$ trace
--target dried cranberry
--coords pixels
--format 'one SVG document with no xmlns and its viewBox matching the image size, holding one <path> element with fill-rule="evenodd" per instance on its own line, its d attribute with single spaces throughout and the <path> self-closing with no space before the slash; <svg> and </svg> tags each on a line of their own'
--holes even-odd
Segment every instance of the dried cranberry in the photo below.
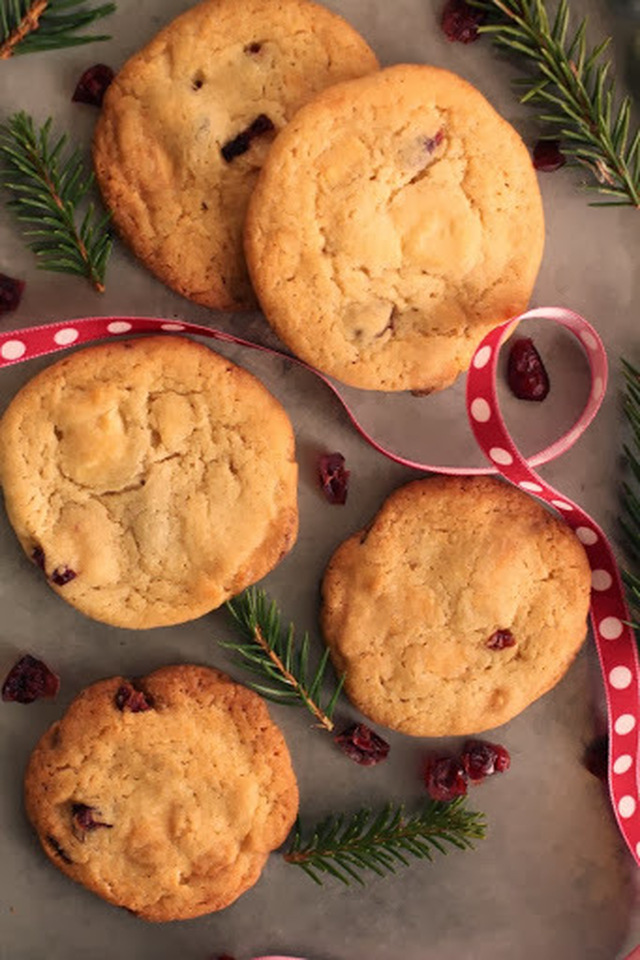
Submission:
<svg viewBox="0 0 640 960">
<path fill-rule="evenodd" d="M 485 19 L 485 12 L 472 6 L 464 0 L 447 0 L 442 13 L 441 25 L 446 37 L 451 41 L 457 41 L 465 44 L 476 41 L 479 37 L 478 28 Z"/>
<path fill-rule="evenodd" d="M 499 650 L 514 646 L 516 641 L 510 630 L 496 630 L 486 642 L 487 647 L 492 650 Z"/>
<path fill-rule="evenodd" d="M 513 343 L 509 353 L 507 371 L 507 378 L 510 389 L 517 398 L 532 401 L 543 401 L 548 394 L 550 387 L 549 378 L 541 358 L 531 338 L 518 338 Z"/>
<path fill-rule="evenodd" d="M 45 570 L 45 566 L 46 560 L 45 553 L 42 547 L 38 545 L 34 548 L 32 552 L 31 557 L 34 563 L 43 571 Z"/>
<path fill-rule="evenodd" d="M 361 723 L 354 723 L 333 738 L 335 742 L 352 761 L 364 766 L 373 766 L 385 760 L 390 750 L 389 744 L 366 725 Z"/>
<path fill-rule="evenodd" d="M 80 77 L 72 97 L 72 101 L 97 106 L 101 106 L 107 89 L 114 78 L 114 72 L 109 66 L 102 64 L 96 64 L 86 70 Z"/>
<path fill-rule="evenodd" d="M 56 838 L 50 835 L 46 835 L 46 841 L 49 845 L 60 858 L 64 862 L 69 865 L 73 863 L 72 859 L 68 855 Z"/>
<path fill-rule="evenodd" d="M 504 772 L 510 768 L 510 756 L 507 750 L 500 745 L 478 740 L 470 740 L 465 744 L 461 756 L 462 765 L 472 783 L 477 783 L 494 774 Z"/>
<path fill-rule="evenodd" d="M 346 503 L 350 473 L 345 467 L 345 458 L 339 453 L 334 453 L 319 456 L 318 467 L 321 485 L 326 498 L 330 503 L 342 505 Z"/>
<path fill-rule="evenodd" d="M 260 114 L 248 127 L 234 138 L 222 146 L 221 152 L 224 159 L 228 164 L 235 158 L 247 152 L 250 148 L 251 143 L 253 139 L 275 129 L 274 124 L 266 114 Z"/>
<path fill-rule="evenodd" d="M 560 142 L 556 139 L 541 139 L 536 142 L 533 151 L 533 164 L 536 169 L 542 172 L 552 172 L 563 166 L 566 162 L 566 158 L 560 149 Z"/>
<path fill-rule="evenodd" d="M 50 580 L 55 584 L 59 586 L 63 586 L 77 577 L 77 575 L 75 571 L 65 566 L 59 566 L 54 570 L 50 576 Z"/>
<path fill-rule="evenodd" d="M 142 691 L 134 688 L 132 684 L 127 683 L 120 686 L 117 691 L 114 699 L 116 708 L 121 711 L 128 711 L 134 713 L 143 712 L 152 709 L 153 705 L 151 699 Z"/>
<path fill-rule="evenodd" d="M 594 739 L 587 747 L 584 754 L 583 761 L 585 767 L 592 775 L 604 782 L 608 780 L 609 750 L 609 737 L 605 734 Z"/>
<path fill-rule="evenodd" d="M 94 812 L 97 812 L 94 807 L 81 803 L 74 803 L 72 806 L 72 816 L 76 833 L 82 834 L 96 829 L 101 827 L 110 829 L 113 825 L 94 819 Z"/>
<path fill-rule="evenodd" d="M 57 695 L 60 684 L 59 677 L 42 661 L 27 654 L 20 658 L 14 665 L 7 676 L 2 687 L 2 700 L 27 704 L 41 698 L 49 698 Z"/>
<path fill-rule="evenodd" d="M 433 137 L 425 137 L 423 142 L 426 149 L 428 153 L 432 153 L 442 142 L 444 138 L 444 134 L 442 129 L 439 129 Z"/>
<path fill-rule="evenodd" d="M 449 802 L 467 793 L 467 774 L 460 760 L 454 757 L 431 758 L 427 763 L 425 773 L 425 785 L 430 796 L 436 801 Z"/>
<path fill-rule="evenodd" d="M 0 314 L 6 313 L 15 310 L 19 305 L 25 286 L 25 282 L 1 273 L 0 274 Z"/>
</svg>

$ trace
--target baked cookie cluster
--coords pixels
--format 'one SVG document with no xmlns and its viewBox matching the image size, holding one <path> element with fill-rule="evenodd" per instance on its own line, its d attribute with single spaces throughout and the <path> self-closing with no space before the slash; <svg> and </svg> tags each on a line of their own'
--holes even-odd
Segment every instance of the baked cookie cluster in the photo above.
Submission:
<svg viewBox="0 0 640 960">
<path fill-rule="evenodd" d="M 294 354 L 345 383 L 366 389 L 431 391 L 445 388 L 468 366 L 475 347 L 491 328 L 522 312 L 528 304 L 542 256 L 544 233 L 542 204 L 531 159 L 518 134 L 471 85 L 450 72 L 423 65 L 401 65 L 379 71 L 374 53 L 344 20 L 307 0 L 206 0 L 174 21 L 125 65 L 108 90 L 95 134 L 94 157 L 97 178 L 118 230 L 143 262 L 173 289 L 204 305 L 228 310 L 255 305 L 253 290 L 269 324 Z"/>
</svg>

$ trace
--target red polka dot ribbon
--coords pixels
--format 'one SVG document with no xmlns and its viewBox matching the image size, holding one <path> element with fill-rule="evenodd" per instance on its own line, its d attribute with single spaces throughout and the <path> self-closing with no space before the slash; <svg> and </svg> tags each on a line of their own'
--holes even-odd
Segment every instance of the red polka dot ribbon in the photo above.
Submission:
<svg viewBox="0 0 640 960">
<path fill-rule="evenodd" d="M 428 472 L 463 475 L 499 473 L 521 489 L 541 499 L 562 516 L 585 546 L 592 572 L 591 619 L 605 687 L 609 727 L 609 781 L 612 804 L 619 828 L 636 862 L 640 865 L 640 814 L 638 776 L 640 697 L 638 653 L 615 557 L 602 529 L 576 504 L 561 495 L 534 472 L 533 468 L 562 454 L 578 439 L 597 413 L 605 393 L 607 380 L 607 356 L 598 334 L 582 317 L 564 308 L 533 309 L 491 331 L 474 353 L 467 380 L 467 412 L 476 439 L 491 466 L 478 468 L 440 467 L 407 459 L 381 445 L 360 424 L 333 381 L 296 358 L 221 331 L 193 323 L 134 317 L 100 317 L 61 322 L 0 334 L 0 368 L 82 344 L 126 334 L 185 333 L 230 343 L 288 358 L 317 376 L 330 388 L 363 438 L 382 454 L 401 464 Z M 564 327 L 578 338 L 587 356 L 591 374 L 591 387 L 585 408 L 572 428 L 548 447 L 526 460 L 519 452 L 502 419 L 496 395 L 496 373 L 499 350 L 516 323 L 529 319 L 552 321 Z M 257 960 L 301 960 L 297 958 L 270 957 Z"/>
</svg>

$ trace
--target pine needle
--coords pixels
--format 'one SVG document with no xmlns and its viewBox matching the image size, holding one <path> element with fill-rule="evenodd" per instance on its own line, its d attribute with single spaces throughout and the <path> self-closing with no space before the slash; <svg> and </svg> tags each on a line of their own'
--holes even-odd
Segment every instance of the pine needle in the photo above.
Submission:
<svg viewBox="0 0 640 960">
<path fill-rule="evenodd" d="M 262 677 L 262 681 L 249 684 L 256 692 L 275 703 L 306 707 L 314 716 L 321 727 L 331 732 L 334 727 L 332 716 L 344 682 L 343 674 L 328 699 L 322 695 L 330 653 L 327 648 L 311 677 L 309 671 L 310 640 L 306 632 L 301 642 L 296 639 L 293 623 L 289 625 L 286 631 L 282 630 L 279 610 L 263 591 L 250 588 L 226 605 L 244 639 L 239 642 L 219 642 L 222 647 L 235 652 L 246 669 Z"/>
<path fill-rule="evenodd" d="M 364 808 L 349 817 L 332 814 L 311 830 L 309 839 L 303 841 L 301 824 L 298 820 L 290 849 L 283 855 L 286 862 L 299 867 L 318 884 L 322 885 L 324 876 L 329 875 L 349 886 L 352 880 L 364 886 L 363 872 L 370 871 L 380 876 L 395 872 L 399 866 L 409 866 L 411 858 L 432 861 L 435 853 L 446 854 L 452 846 L 462 850 L 473 849 L 474 841 L 485 837 L 486 827 L 483 815 L 466 809 L 464 796 L 449 803 L 428 800 L 418 813 L 405 817 L 402 807 L 390 803 L 377 813 Z"/>
<path fill-rule="evenodd" d="M 51 132 L 52 120 L 48 119 L 40 129 L 35 128 L 32 118 L 21 111 L 0 126 L 0 181 L 12 197 L 9 206 L 25 226 L 24 232 L 28 244 L 37 256 L 41 269 L 69 273 L 86 277 L 98 292 L 103 292 L 106 267 L 112 246 L 112 239 L 108 229 L 109 215 L 99 216 L 91 203 L 82 216 L 78 209 L 94 184 L 93 174 L 86 173 L 79 149 L 65 150 L 67 136 L 53 137 Z"/>
<path fill-rule="evenodd" d="M 570 27 L 571 15 L 568 0 L 560 0 L 553 21 L 548 15 L 544 0 L 471 0 L 473 6 L 485 10 L 488 20 L 479 30 L 488 33 L 499 48 L 517 53 L 519 62 L 525 61 L 528 75 L 518 83 L 524 90 L 520 100 L 541 107 L 540 120 L 553 126 L 555 136 L 562 138 L 564 152 L 590 171 L 595 181 L 593 189 L 617 200 L 597 202 L 595 206 L 630 205 L 640 209 L 640 130 L 630 135 L 632 104 L 630 96 L 618 97 L 614 79 L 610 77 L 611 63 L 603 57 L 611 41 L 608 37 L 591 49 L 586 42 L 586 18 L 575 29 Z"/>
<path fill-rule="evenodd" d="M 78 35 L 77 31 L 114 12 L 116 7 L 113 1 L 96 7 L 86 6 L 86 0 L 0 0 L 0 60 L 16 55 L 80 45 L 111 39 L 106 35 Z"/>
</svg>

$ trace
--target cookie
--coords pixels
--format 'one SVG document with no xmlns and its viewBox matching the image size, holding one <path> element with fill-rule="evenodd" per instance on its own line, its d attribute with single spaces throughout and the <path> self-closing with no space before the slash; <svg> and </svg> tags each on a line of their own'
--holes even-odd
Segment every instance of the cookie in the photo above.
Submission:
<svg viewBox="0 0 640 960">
<path fill-rule="evenodd" d="M 469 83 L 446 71 L 422 65 L 402 65 L 329 88 L 304 107 L 273 144 L 251 200 L 245 228 L 245 249 L 254 287 L 271 326 L 295 354 L 335 378 L 357 387 L 390 391 L 443 389 L 467 368 L 475 348 L 491 328 L 526 309 L 542 256 L 544 227 L 540 194 L 529 153 L 515 131 Z"/>
<path fill-rule="evenodd" d="M 113 904 L 124 907 L 150 922 L 186 919 L 225 908 L 256 883 L 271 851 L 283 843 L 297 814 L 298 790 L 284 738 L 259 697 L 216 670 L 182 664 L 158 670 L 134 685 L 119 676 L 89 686 L 72 702 L 65 715 L 41 739 L 30 758 L 25 779 L 25 808 L 47 855 L 64 873 Z"/>
<path fill-rule="evenodd" d="M 322 628 L 337 670 L 346 672 L 346 691 L 356 706 L 372 721 L 415 736 L 471 735 L 504 724 L 553 687 L 566 672 L 585 638 L 590 596 L 590 571 L 585 551 L 573 532 L 530 496 L 496 479 L 439 477 L 410 483 L 391 495 L 368 528 L 352 536 L 337 549 L 328 566 L 323 583 Z"/>
<path fill-rule="evenodd" d="M 206 347 L 182 337 L 162 336 L 112 342 L 80 350 L 41 372 L 17 393 L 0 422 L 0 480 L 9 519 L 27 555 L 41 567 L 50 585 L 66 600 L 89 617 L 117 626 L 138 629 L 186 622 L 210 611 L 270 571 L 291 547 L 297 534 L 297 474 L 292 427 L 284 410 L 256 378 Z"/>
<path fill-rule="evenodd" d="M 127 62 L 108 89 L 94 138 L 94 162 L 98 183 L 119 232 L 137 256 L 163 282 L 181 294 L 206 306 L 229 310 L 255 305 L 242 251 L 242 228 L 248 199 L 273 138 L 306 101 L 331 84 L 371 72 L 379 66 L 374 54 L 355 30 L 339 16 L 307 0 L 207 0 L 177 18 Z"/>
</svg>

